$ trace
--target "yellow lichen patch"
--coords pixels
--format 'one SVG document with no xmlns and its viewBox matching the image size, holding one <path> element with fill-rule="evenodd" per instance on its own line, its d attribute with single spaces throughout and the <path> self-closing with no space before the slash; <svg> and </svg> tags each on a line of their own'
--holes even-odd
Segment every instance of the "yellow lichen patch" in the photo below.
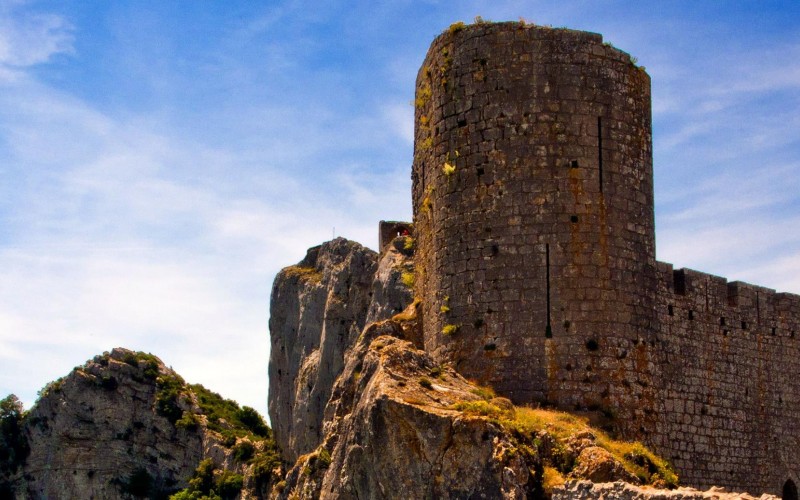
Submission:
<svg viewBox="0 0 800 500">
<path fill-rule="evenodd" d="M 409 288 L 413 288 L 415 283 L 415 276 L 413 272 L 409 271 L 403 271 L 400 278 L 402 283 Z"/>
<path fill-rule="evenodd" d="M 448 30 L 450 34 L 454 34 L 462 30 L 466 27 L 465 23 L 461 21 L 460 21 L 453 23 L 449 26 Z"/>
<path fill-rule="evenodd" d="M 456 167 L 450 163 L 449 162 L 445 162 L 442 169 L 443 173 L 448 177 L 452 176 L 455 172 L 456 171 Z"/>
<path fill-rule="evenodd" d="M 430 86 L 427 82 L 420 87 L 415 98 L 415 106 L 418 108 L 422 108 L 428 103 L 432 96 L 432 91 Z"/>
<path fill-rule="evenodd" d="M 543 471 L 542 486 L 545 493 L 549 495 L 552 494 L 553 490 L 557 487 L 563 486 L 565 482 L 565 478 L 556 468 L 549 466 L 545 466 Z"/>
<path fill-rule="evenodd" d="M 323 274 L 314 267 L 291 266 L 283 269 L 284 274 L 289 277 L 296 277 L 304 281 L 308 281 L 316 283 L 321 281 Z"/>
<path fill-rule="evenodd" d="M 446 324 L 442 329 L 442 334 L 447 336 L 455 334 L 458 330 L 460 326 L 452 324 Z"/>
</svg>

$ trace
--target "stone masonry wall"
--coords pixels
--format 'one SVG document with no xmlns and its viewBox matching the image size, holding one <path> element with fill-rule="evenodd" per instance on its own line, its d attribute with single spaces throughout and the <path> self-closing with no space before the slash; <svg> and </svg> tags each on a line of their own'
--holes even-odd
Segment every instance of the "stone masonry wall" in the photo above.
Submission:
<svg viewBox="0 0 800 500">
<path fill-rule="evenodd" d="M 491 385 L 518 403 L 543 401 L 566 409 L 614 411 L 628 436 L 635 437 L 648 433 L 653 425 L 650 351 L 630 346 L 652 322 L 655 296 L 655 265 L 649 76 L 631 62 L 630 55 L 603 43 L 600 34 L 505 23 L 453 27 L 434 40 L 417 79 L 415 152 L 412 178 L 415 233 L 418 239 L 418 293 L 422 298 L 426 350 L 439 359 L 450 361 L 466 376 Z M 630 357 L 619 353 L 631 349 Z"/>
<path fill-rule="evenodd" d="M 660 326 L 655 352 L 663 377 L 659 384 L 660 420 L 656 433 L 648 438 L 679 470 L 685 482 L 702 487 L 716 485 L 746 489 L 753 493 L 764 491 L 779 493 L 786 479 L 798 480 L 800 451 L 800 360 L 800 297 L 739 282 L 728 282 L 723 278 L 686 269 L 674 270 L 670 264 L 659 263 L 658 313 Z"/>
<path fill-rule="evenodd" d="M 417 78 L 414 159 L 412 179 L 417 275 L 415 293 L 422 298 L 425 349 L 439 361 L 452 363 L 461 374 L 486 384 L 518 403 L 537 403 L 604 416 L 624 438 L 641 439 L 672 460 L 684 482 L 699 487 L 718 485 L 746 491 L 779 493 L 785 481 L 800 482 L 800 319 L 800 297 L 687 270 L 677 270 L 655 259 L 649 76 L 631 62 L 629 55 L 604 43 L 598 34 L 509 23 L 454 26 L 434 40 Z"/>
</svg>

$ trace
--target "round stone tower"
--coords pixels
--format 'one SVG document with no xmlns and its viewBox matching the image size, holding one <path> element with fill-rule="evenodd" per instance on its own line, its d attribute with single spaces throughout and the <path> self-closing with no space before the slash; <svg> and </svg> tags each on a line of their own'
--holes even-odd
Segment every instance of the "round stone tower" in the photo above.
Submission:
<svg viewBox="0 0 800 500">
<path fill-rule="evenodd" d="M 462 374 L 487 384 L 518 403 L 543 402 L 567 409 L 621 412 L 645 434 L 641 408 L 649 408 L 647 387 L 652 376 L 648 347 L 654 344 L 655 257 L 649 76 L 626 53 L 603 43 L 601 35 L 564 29 L 554 29 L 515 23 L 484 23 L 468 26 L 456 24 L 434 40 L 416 80 L 415 147 L 412 178 L 415 231 L 417 240 L 417 293 L 423 300 L 424 347 L 440 360 L 453 363 Z M 638 388 L 630 388 L 630 380 L 642 381 Z"/>
</svg>

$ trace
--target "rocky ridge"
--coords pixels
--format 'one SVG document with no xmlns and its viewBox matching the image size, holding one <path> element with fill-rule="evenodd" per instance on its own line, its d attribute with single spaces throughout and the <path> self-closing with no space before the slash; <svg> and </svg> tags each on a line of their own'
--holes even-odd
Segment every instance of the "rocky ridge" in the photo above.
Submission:
<svg viewBox="0 0 800 500">
<path fill-rule="evenodd" d="M 154 356 L 118 348 L 96 357 L 44 388 L 38 401 L 22 419 L 22 430 L 29 452 L 15 471 L 0 480 L 5 483 L 4 490 L 11 498 L 164 498 L 186 487 L 203 460 L 219 476 L 224 470 L 229 489 L 242 498 L 255 497 L 269 489 L 273 466 L 278 465 L 277 459 L 270 463 L 268 456 L 272 453 L 269 441 L 244 428 L 235 418 L 221 419 L 214 413 L 229 403 L 201 386 L 191 386 Z M 262 435 L 268 436 L 268 430 L 254 411 L 239 409 L 240 414 Z M 267 460 L 259 467 L 255 457 L 263 457 Z M 250 450 L 243 459 L 241 449 Z"/>
</svg>

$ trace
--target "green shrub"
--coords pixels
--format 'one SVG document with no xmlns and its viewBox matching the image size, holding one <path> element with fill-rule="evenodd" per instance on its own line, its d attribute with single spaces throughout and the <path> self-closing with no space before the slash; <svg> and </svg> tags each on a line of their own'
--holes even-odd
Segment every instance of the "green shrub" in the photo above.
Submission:
<svg viewBox="0 0 800 500">
<path fill-rule="evenodd" d="M 274 441 L 269 441 L 265 443 L 263 451 L 257 454 L 255 458 L 252 460 L 253 468 L 252 470 L 257 489 L 264 489 L 276 479 L 283 477 L 280 475 L 281 459 Z"/>
<path fill-rule="evenodd" d="M 249 441 L 240 441 L 233 449 L 233 453 L 234 459 L 240 462 L 245 462 L 253 457 L 255 450 L 254 445 Z"/>
<path fill-rule="evenodd" d="M 181 394 L 184 390 L 185 382 L 181 377 L 174 373 L 160 376 L 157 379 L 156 408 L 158 414 L 165 417 L 168 421 L 174 425 L 183 415 L 183 411 L 178 404 L 178 400 Z"/>
<path fill-rule="evenodd" d="M 241 492 L 243 484 L 243 476 L 235 473 L 231 471 L 225 470 L 218 476 L 216 483 L 216 490 L 223 500 L 233 499 L 237 497 Z"/>
<path fill-rule="evenodd" d="M 497 406 L 485 400 L 479 400 L 477 401 L 466 401 L 455 403 L 451 408 L 468 414 L 492 417 L 499 417 L 503 416 L 507 413 Z"/>
<path fill-rule="evenodd" d="M 197 417 L 192 412 L 188 411 L 184 411 L 180 419 L 175 422 L 175 426 L 180 429 L 184 429 L 189 431 L 193 431 L 197 429 L 199 423 Z"/>
<path fill-rule="evenodd" d="M 22 404 L 14 394 L 10 395 L 0 401 L 0 477 L 13 473 L 25 462 L 30 450 L 28 442 L 22 428 L 25 414 Z"/>
<path fill-rule="evenodd" d="M 487 401 L 488 401 L 496 397 L 495 391 L 489 387 L 477 386 L 469 391 L 472 393 L 482 398 Z"/>
<path fill-rule="evenodd" d="M 237 413 L 236 417 L 238 421 L 255 435 L 261 437 L 269 437 L 269 429 L 260 414 L 254 409 L 248 406 L 243 406 Z"/>
<path fill-rule="evenodd" d="M 422 376 L 419 380 L 419 384 L 424 388 L 429 390 L 432 389 L 432 385 L 431 381 L 427 378 Z"/>
</svg>

